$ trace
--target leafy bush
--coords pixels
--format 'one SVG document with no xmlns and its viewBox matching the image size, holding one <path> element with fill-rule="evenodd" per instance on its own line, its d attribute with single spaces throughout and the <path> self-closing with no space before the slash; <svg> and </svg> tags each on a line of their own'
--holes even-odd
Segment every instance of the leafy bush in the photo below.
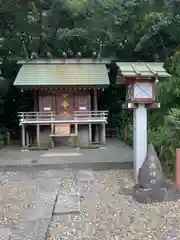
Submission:
<svg viewBox="0 0 180 240">
<path fill-rule="evenodd" d="M 151 125 L 148 132 L 149 141 L 151 141 L 154 145 L 157 151 L 160 158 L 165 171 L 171 174 L 173 174 L 175 171 L 176 148 L 180 147 L 180 109 L 170 109 L 167 114 L 164 118 L 164 123 L 161 125 L 159 125 L 155 128 L 152 127 L 153 123 L 152 119 L 151 121 Z M 154 125 L 156 124 L 154 121 Z"/>
</svg>

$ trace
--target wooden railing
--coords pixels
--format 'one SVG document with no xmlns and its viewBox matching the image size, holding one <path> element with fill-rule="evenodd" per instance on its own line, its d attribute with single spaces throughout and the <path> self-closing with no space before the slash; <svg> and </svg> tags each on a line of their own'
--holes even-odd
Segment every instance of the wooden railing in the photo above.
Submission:
<svg viewBox="0 0 180 240">
<path fill-rule="evenodd" d="M 18 115 L 20 122 L 21 123 L 56 123 L 56 122 L 60 123 L 69 122 L 67 123 L 74 122 L 84 122 L 88 121 L 95 122 L 103 121 L 101 122 L 107 121 L 108 113 L 108 111 L 74 111 L 73 116 L 72 114 L 72 119 L 68 120 L 60 119 L 59 116 L 61 115 L 56 115 L 56 113 L 54 112 L 49 112 L 51 111 L 45 112 L 46 111 L 42 112 L 19 112 Z M 57 119 L 58 116 L 58 121 Z"/>
<path fill-rule="evenodd" d="M 98 118 L 103 119 L 107 119 L 108 113 L 108 111 L 74 111 L 73 117 L 76 119 L 85 119 L 83 118 L 87 119 Z"/>
</svg>

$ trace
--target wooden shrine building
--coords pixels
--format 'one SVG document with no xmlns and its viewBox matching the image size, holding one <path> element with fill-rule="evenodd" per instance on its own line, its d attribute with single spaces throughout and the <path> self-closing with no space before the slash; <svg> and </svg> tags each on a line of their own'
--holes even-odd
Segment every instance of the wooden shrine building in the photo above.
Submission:
<svg viewBox="0 0 180 240">
<path fill-rule="evenodd" d="M 107 111 L 98 111 L 98 101 L 97 96 L 99 91 L 109 86 L 109 79 L 105 61 L 99 61 L 91 59 L 68 59 L 46 60 L 39 60 L 20 61 L 17 63 L 22 65 L 14 82 L 14 85 L 24 91 L 33 91 L 33 108 L 31 112 L 20 112 L 19 115 L 20 124 L 22 132 L 22 147 L 27 147 L 35 144 L 39 148 L 60 146 L 65 145 L 79 147 L 90 147 L 94 143 L 101 145 L 104 145 L 106 141 L 106 135 Z M 36 133 L 35 136 L 35 140 L 32 140 L 32 125 Z"/>
</svg>

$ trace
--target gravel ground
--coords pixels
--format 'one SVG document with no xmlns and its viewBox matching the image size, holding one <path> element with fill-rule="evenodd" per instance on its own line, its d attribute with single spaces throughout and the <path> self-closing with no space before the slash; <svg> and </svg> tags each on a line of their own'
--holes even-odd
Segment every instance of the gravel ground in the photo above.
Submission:
<svg viewBox="0 0 180 240">
<path fill-rule="evenodd" d="M 41 189 L 48 189 L 52 190 L 52 188 L 56 186 L 51 186 L 51 179 L 49 175 L 49 171 L 46 172 L 42 171 L 38 171 L 34 172 L 0 172 L 0 226 L 4 226 L 12 228 L 16 225 L 18 219 L 23 211 L 23 210 L 27 208 L 29 204 L 32 204 L 34 198 L 37 192 Z"/>
<path fill-rule="evenodd" d="M 93 240 L 146 240 L 150 239 L 157 240 L 180 240 L 180 201 L 176 202 L 149 204 L 146 205 L 135 202 L 131 196 L 123 194 L 123 188 L 131 188 L 133 185 L 132 172 L 128 170 L 110 170 L 108 171 L 94 172 L 94 181 L 81 203 L 81 213 L 76 215 L 71 214 L 59 216 L 53 216 L 46 240 Z M 19 172 L 8 172 L 6 173 L 0 173 L 0 225 L 11 227 L 13 226 L 23 210 L 33 198 L 43 177 L 48 178 L 49 174 L 42 172 L 33 176 L 40 176 L 39 181 L 37 177 L 32 178 L 32 173 L 28 174 L 23 174 Z M 72 191 L 76 186 L 74 174 L 69 173 L 68 175 L 61 175 L 60 188 L 62 192 L 67 193 Z"/>
<path fill-rule="evenodd" d="M 9 227 L 13 227 L 16 223 L 18 218 L 23 210 L 27 207 L 28 203 L 31 202 L 34 195 L 36 191 L 36 184 L 32 184 L 32 182 L 26 182 L 28 181 L 20 182 L 16 182 L 11 180 L 10 176 L 15 175 L 15 173 L 0 173 L 0 225 Z"/>
<path fill-rule="evenodd" d="M 180 227 L 179 223 L 180 217 L 180 201 L 176 202 L 150 204 L 146 205 L 135 202 L 131 196 L 123 195 L 122 193 L 124 188 L 129 188 L 133 187 L 132 174 L 130 171 L 113 171 L 95 172 L 95 180 L 94 185 L 81 203 L 81 213 L 78 215 L 73 215 L 53 216 L 48 235 L 47 240 L 83 239 L 84 240 L 122 240 L 120 239 L 129 240 L 146 240 L 150 239 L 157 240 L 180 240 Z M 70 187 L 66 185 L 69 188 L 73 187 L 70 180 Z"/>
</svg>

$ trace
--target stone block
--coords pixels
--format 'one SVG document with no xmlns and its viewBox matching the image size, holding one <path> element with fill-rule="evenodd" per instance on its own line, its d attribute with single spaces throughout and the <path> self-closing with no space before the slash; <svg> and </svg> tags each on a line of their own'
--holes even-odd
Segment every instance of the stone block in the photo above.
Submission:
<svg viewBox="0 0 180 240">
<path fill-rule="evenodd" d="M 50 225 L 50 220 L 45 218 L 41 218 L 43 219 L 29 220 L 27 220 L 21 219 L 12 231 L 10 240 L 44 240 L 48 229 L 49 223 Z"/>
<path fill-rule="evenodd" d="M 28 205 L 27 209 L 25 209 L 21 216 L 22 218 L 30 220 L 34 220 L 38 218 L 50 218 L 50 220 L 52 216 L 52 212 L 55 204 L 57 193 L 55 192 L 51 192 L 47 193 L 39 192 L 39 194 L 38 192 L 30 205 Z"/>
<path fill-rule="evenodd" d="M 145 189 L 158 188 L 162 188 L 165 181 L 165 179 L 163 174 L 161 165 L 160 161 L 152 144 L 150 144 L 149 143 L 148 148 L 147 156 L 143 164 L 139 170 L 138 178 L 138 182 L 141 187 L 141 188 Z"/>
<path fill-rule="evenodd" d="M 59 195 L 58 198 L 57 202 L 55 206 L 54 213 L 56 215 L 66 214 L 75 213 L 80 213 L 80 194 L 76 192 L 77 193 L 70 193 L 66 195 Z"/>
<path fill-rule="evenodd" d="M 168 193 L 166 188 L 147 189 L 138 188 L 134 190 L 133 197 L 135 200 L 141 203 L 146 203 L 144 204 L 155 202 L 161 202 L 166 201 L 167 197 L 167 195 Z"/>
</svg>

